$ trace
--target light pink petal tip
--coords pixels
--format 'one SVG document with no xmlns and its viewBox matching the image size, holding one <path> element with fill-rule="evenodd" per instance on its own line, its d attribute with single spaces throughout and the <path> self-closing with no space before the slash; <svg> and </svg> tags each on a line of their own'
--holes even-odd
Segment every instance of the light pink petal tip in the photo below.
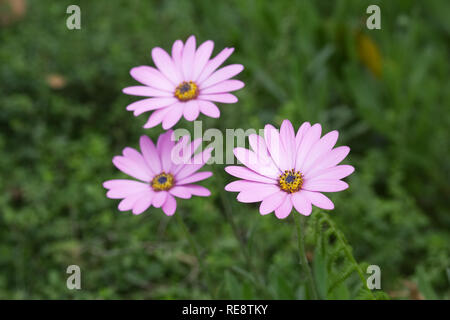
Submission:
<svg viewBox="0 0 450 320">
<path fill-rule="evenodd" d="M 164 203 L 162 207 L 163 212 L 168 216 L 172 216 L 175 213 L 177 204 L 175 199 L 171 194 L 167 194 L 167 198 Z"/>
<path fill-rule="evenodd" d="M 136 80 L 147 86 L 164 91 L 173 92 L 176 86 L 172 83 L 158 70 L 152 67 L 148 66 L 141 66 L 130 69 L 131 76 Z"/>
<path fill-rule="evenodd" d="M 288 195 L 285 200 L 279 207 L 275 209 L 275 216 L 280 219 L 284 219 L 288 217 L 291 212 L 293 208 L 292 199 L 291 201 L 292 196 L 290 195 Z"/>
<path fill-rule="evenodd" d="M 261 203 L 260 207 L 260 211 L 261 215 L 263 215 L 268 214 L 272 212 L 282 204 L 286 199 L 288 195 L 286 192 L 282 191 L 278 191 L 273 194 L 265 198 Z"/>
</svg>

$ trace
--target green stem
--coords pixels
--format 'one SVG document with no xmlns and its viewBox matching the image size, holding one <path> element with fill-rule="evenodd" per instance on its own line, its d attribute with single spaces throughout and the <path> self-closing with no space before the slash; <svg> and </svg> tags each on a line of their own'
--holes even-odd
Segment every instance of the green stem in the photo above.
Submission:
<svg viewBox="0 0 450 320">
<path fill-rule="evenodd" d="M 220 199 L 224 208 L 224 215 L 226 219 L 230 224 L 234 235 L 240 244 L 240 248 L 243 255 L 246 261 L 247 267 L 249 267 L 249 270 L 253 271 L 253 266 L 250 255 L 248 253 L 246 240 L 242 237 L 240 232 L 234 221 L 232 209 L 230 200 L 227 196 L 227 193 L 222 191 L 220 194 Z M 220 179 L 220 184 L 224 186 L 225 182 L 222 171 L 216 170 L 216 179 Z"/>
<path fill-rule="evenodd" d="M 337 240 L 343 244 L 343 249 L 345 254 L 347 258 L 352 264 L 357 272 L 363 286 L 367 288 L 365 275 L 359 264 L 354 257 L 349 246 L 345 237 L 341 232 L 342 231 L 338 230 L 334 223 L 331 219 L 324 215 L 324 220 L 328 223 L 331 228 L 335 230 L 334 234 L 337 238 Z M 371 290 L 369 290 L 369 292 L 373 299 L 376 300 L 375 296 Z"/>
<path fill-rule="evenodd" d="M 209 274 L 208 270 L 205 269 L 203 265 L 203 260 L 200 254 L 200 252 L 196 243 L 192 235 L 186 225 L 182 217 L 182 213 L 177 213 L 179 214 L 175 214 L 177 220 L 186 237 L 187 238 L 192 250 L 194 253 L 198 262 L 200 277 L 203 273 L 207 273 L 205 274 L 207 281 L 208 286 L 208 291 L 211 287 L 209 285 Z"/>
<path fill-rule="evenodd" d="M 232 212 L 229 201 L 223 191 L 220 195 L 224 210 L 225 216 L 227 220 L 230 224 L 233 231 L 233 234 L 240 244 L 240 248 L 243 255 L 246 261 L 247 266 L 251 269 L 253 264 L 252 263 L 251 258 L 247 250 L 247 245 L 246 240 L 242 237 L 240 232 L 237 227 L 232 216 Z"/>
<path fill-rule="evenodd" d="M 188 240 L 193 251 L 198 261 L 200 268 L 201 270 L 202 268 L 202 261 L 198 247 L 193 238 L 182 218 L 181 215 L 182 214 L 175 214 L 177 220 L 185 235 Z"/>
<path fill-rule="evenodd" d="M 230 225 L 232 229 L 234 235 L 237 240 L 240 244 L 239 248 L 245 261 L 248 271 L 252 276 L 252 281 L 255 285 L 265 296 L 270 298 L 267 293 L 267 289 L 261 276 L 259 271 L 253 262 L 247 242 L 242 235 L 234 220 L 233 216 L 233 212 L 230 200 L 227 193 L 222 191 L 220 194 L 220 199 L 224 208 L 223 213 L 225 218 Z M 223 170 L 221 171 L 216 170 L 215 173 L 216 178 L 220 180 L 220 185 L 225 185 L 225 180 L 223 176 Z"/>
<path fill-rule="evenodd" d="M 298 246 L 300 258 L 300 264 L 303 272 L 306 277 L 307 282 L 307 286 L 312 299 L 317 301 L 317 293 L 312 273 L 307 260 L 305 247 L 304 234 L 304 217 L 301 215 L 294 212 L 294 218 L 296 225 L 298 242 Z"/>
</svg>

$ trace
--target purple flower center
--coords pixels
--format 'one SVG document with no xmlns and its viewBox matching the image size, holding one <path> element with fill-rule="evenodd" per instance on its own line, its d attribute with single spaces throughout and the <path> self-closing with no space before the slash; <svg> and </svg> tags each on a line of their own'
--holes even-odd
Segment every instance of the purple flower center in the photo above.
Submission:
<svg viewBox="0 0 450 320">
<path fill-rule="evenodd" d="M 296 178 L 294 175 L 290 174 L 285 178 L 286 183 L 290 183 L 294 182 L 294 181 Z"/>
<path fill-rule="evenodd" d="M 184 83 L 179 89 L 180 93 L 184 93 L 188 92 L 191 88 L 190 84 L 188 83 Z"/>
<path fill-rule="evenodd" d="M 295 171 L 295 169 L 291 169 L 293 170 L 285 170 L 283 174 L 280 175 L 278 182 L 281 189 L 282 190 L 289 193 L 293 193 L 299 191 L 301 188 L 303 184 L 303 176 L 300 171 Z"/>
<path fill-rule="evenodd" d="M 150 184 L 154 191 L 163 191 L 168 190 L 173 187 L 174 183 L 175 183 L 173 175 L 169 173 L 162 172 L 154 177 L 151 182 Z"/>
<path fill-rule="evenodd" d="M 158 178 L 158 182 L 161 184 L 163 184 L 167 181 L 167 177 L 163 176 L 162 176 Z"/>
<path fill-rule="evenodd" d="M 198 87 L 196 83 L 192 81 L 184 81 L 178 85 L 175 90 L 174 94 L 177 99 L 181 101 L 186 101 L 197 98 L 199 94 L 199 92 Z"/>
</svg>

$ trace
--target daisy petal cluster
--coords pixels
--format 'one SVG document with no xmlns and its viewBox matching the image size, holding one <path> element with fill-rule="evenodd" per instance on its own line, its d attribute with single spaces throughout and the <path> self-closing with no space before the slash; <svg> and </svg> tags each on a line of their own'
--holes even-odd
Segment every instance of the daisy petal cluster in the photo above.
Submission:
<svg viewBox="0 0 450 320">
<path fill-rule="evenodd" d="M 189 121 L 195 121 L 201 112 L 209 117 L 218 118 L 221 114 L 215 103 L 235 103 L 239 100 L 230 92 L 240 89 L 245 85 L 242 81 L 230 79 L 242 71 L 244 67 L 239 64 L 234 64 L 218 69 L 234 50 L 233 48 L 226 48 L 210 60 L 214 45 L 213 41 L 208 40 L 196 48 L 196 40 L 194 36 L 190 36 L 184 44 L 181 40 L 175 41 L 172 47 L 171 55 L 161 48 L 157 47 L 153 49 L 151 55 L 156 68 L 149 66 L 139 66 L 131 69 L 130 73 L 133 78 L 142 84 L 141 86 L 134 86 L 123 89 L 124 94 L 147 97 L 148 98 L 134 102 L 127 106 L 127 110 L 133 111 L 135 116 L 149 111 L 153 111 L 143 128 L 152 128 L 162 123 L 162 127 L 166 130 L 174 126 L 182 116 Z"/>
<path fill-rule="evenodd" d="M 195 155 L 195 151 L 201 143 L 201 138 L 190 142 L 187 136 L 183 137 L 175 144 L 173 131 L 170 130 L 159 136 L 156 146 L 150 138 L 144 135 L 140 139 L 141 152 L 127 146 L 123 151 L 123 155 L 114 157 L 112 162 L 119 170 L 137 180 L 125 179 L 110 180 L 103 183 L 104 188 L 108 189 L 107 197 L 113 199 L 122 199 L 118 206 L 119 211 L 132 210 L 133 214 L 140 214 L 151 206 L 162 209 L 165 214 L 169 216 L 174 215 L 177 204 L 175 198 L 188 199 L 195 195 L 205 197 L 210 195 L 210 191 L 206 188 L 195 183 L 211 177 L 212 172 L 205 171 L 199 172 L 211 155 L 211 149 L 207 149 Z"/>
<path fill-rule="evenodd" d="M 274 211 L 277 218 L 286 218 L 294 208 L 303 215 L 307 216 L 311 214 L 313 205 L 323 209 L 332 210 L 335 204 L 322 192 L 337 192 L 348 188 L 348 184 L 341 180 L 353 172 L 354 168 L 349 165 L 338 165 L 348 155 L 350 148 L 346 146 L 333 148 L 338 140 L 338 131 L 332 131 L 321 137 L 322 128 L 320 124 L 312 125 L 308 122 L 302 123 L 296 134 L 290 120 L 284 120 L 279 131 L 271 125 L 266 125 L 264 129 L 264 138 L 256 134 L 249 135 L 249 143 L 252 149 L 234 148 L 234 155 L 245 166 L 229 166 L 224 169 L 230 174 L 241 179 L 230 183 L 224 189 L 231 192 L 238 192 L 237 201 L 248 203 L 261 202 L 259 209 L 262 215 L 268 214 Z"/>
</svg>

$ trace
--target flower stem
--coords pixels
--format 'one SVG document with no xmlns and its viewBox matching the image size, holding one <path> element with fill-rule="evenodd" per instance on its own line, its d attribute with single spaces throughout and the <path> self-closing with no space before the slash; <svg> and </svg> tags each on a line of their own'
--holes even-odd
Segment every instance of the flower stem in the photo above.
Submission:
<svg viewBox="0 0 450 320">
<path fill-rule="evenodd" d="M 201 255 L 197 245 L 192 235 L 189 231 L 182 217 L 182 214 L 178 213 L 179 214 L 175 214 L 177 220 L 186 237 L 187 238 L 192 250 L 194 253 L 198 262 L 200 277 L 202 274 L 203 273 L 208 271 L 204 269 Z M 209 273 L 205 275 L 208 281 L 208 288 L 209 286 Z"/>
<path fill-rule="evenodd" d="M 180 226 L 185 234 L 196 257 L 201 268 L 202 262 L 202 260 L 197 245 L 194 240 L 185 223 L 184 222 L 182 216 L 181 218 L 181 214 L 175 214 L 177 220 Z"/>
<path fill-rule="evenodd" d="M 317 300 L 317 293 L 313 277 L 307 260 L 305 247 L 304 234 L 305 227 L 304 218 L 301 214 L 294 213 L 294 218 L 296 225 L 298 242 L 298 246 L 300 259 L 300 264 L 303 272 L 306 277 L 308 290 L 310 295 L 313 300 Z"/>
<path fill-rule="evenodd" d="M 269 299 L 271 298 L 267 291 L 267 288 L 265 284 L 264 280 L 255 264 L 254 263 L 251 256 L 247 241 L 240 231 L 234 220 L 233 216 L 232 200 L 231 202 L 226 192 L 222 191 L 220 194 L 220 199 L 222 203 L 224 210 L 222 210 L 225 220 L 229 223 L 232 229 L 234 235 L 236 239 L 240 245 L 239 247 L 246 264 L 247 270 L 250 273 L 252 282 L 264 296 L 265 298 Z M 221 185 L 225 185 L 225 180 L 223 176 L 224 169 L 214 171 L 217 180 L 219 180 Z"/>
</svg>

